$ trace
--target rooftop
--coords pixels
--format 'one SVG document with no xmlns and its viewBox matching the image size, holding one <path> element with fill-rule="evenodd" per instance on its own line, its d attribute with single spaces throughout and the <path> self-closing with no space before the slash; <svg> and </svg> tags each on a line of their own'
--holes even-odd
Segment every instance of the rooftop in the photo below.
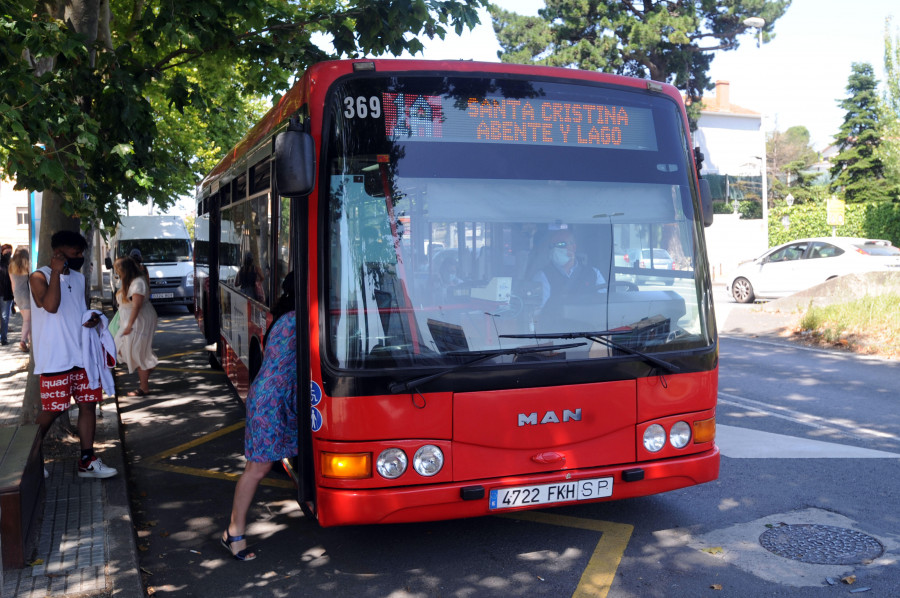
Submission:
<svg viewBox="0 0 900 598">
<path fill-rule="evenodd" d="M 716 82 L 714 95 L 708 97 L 704 96 L 701 101 L 701 112 L 708 113 L 715 113 L 752 116 L 760 116 L 760 113 L 731 103 L 730 98 L 730 82 L 720 80 Z"/>
</svg>

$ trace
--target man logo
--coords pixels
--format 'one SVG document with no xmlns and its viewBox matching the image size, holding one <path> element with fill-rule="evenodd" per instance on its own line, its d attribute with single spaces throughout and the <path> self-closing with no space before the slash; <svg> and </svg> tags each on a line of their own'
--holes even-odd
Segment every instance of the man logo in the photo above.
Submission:
<svg viewBox="0 0 900 598">
<path fill-rule="evenodd" d="M 582 417 L 582 408 L 574 410 L 563 410 L 562 421 L 554 411 L 547 411 L 538 423 L 538 413 L 536 412 L 530 414 L 518 413 L 518 426 L 545 424 L 558 423 L 565 423 L 571 421 L 581 421 Z"/>
</svg>

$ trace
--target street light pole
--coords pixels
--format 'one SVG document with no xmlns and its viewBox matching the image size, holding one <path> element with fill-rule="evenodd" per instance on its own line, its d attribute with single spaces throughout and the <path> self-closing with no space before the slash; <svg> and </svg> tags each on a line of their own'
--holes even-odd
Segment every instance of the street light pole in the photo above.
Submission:
<svg viewBox="0 0 900 598">
<path fill-rule="evenodd" d="M 765 19 L 758 17 L 749 17 L 743 20 L 743 24 L 748 27 L 756 28 L 758 31 L 757 48 L 761 47 L 762 37 L 762 30 L 766 23 Z"/>
<path fill-rule="evenodd" d="M 761 168 L 761 190 L 762 212 L 765 246 L 763 249 L 768 249 L 769 245 L 768 218 L 767 176 L 766 173 L 767 162 L 766 157 L 766 140 L 764 124 L 764 114 L 760 112 L 760 131 L 762 139 Z M 742 22 L 745 26 L 757 29 L 758 33 L 757 40 L 757 47 L 760 48 L 762 41 L 762 32 L 766 22 L 762 17 L 748 17 Z"/>
</svg>

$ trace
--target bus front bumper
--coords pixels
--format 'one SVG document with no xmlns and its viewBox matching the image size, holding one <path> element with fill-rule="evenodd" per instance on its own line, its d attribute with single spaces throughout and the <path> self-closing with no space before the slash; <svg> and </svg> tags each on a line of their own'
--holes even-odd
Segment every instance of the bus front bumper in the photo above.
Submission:
<svg viewBox="0 0 900 598">
<path fill-rule="evenodd" d="M 679 458 L 610 467 L 561 471 L 543 474 L 411 487 L 365 490 L 317 488 L 316 513 L 319 524 L 324 527 L 350 525 L 416 522 L 473 517 L 539 508 L 547 508 L 582 503 L 615 500 L 651 495 L 712 481 L 718 478 L 720 455 L 718 448 Z M 489 498 L 492 490 L 513 487 L 525 487 L 598 478 L 611 477 L 613 481 L 612 496 L 596 499 L 558 502 L 534 507 L 490 508 Z"/>
</svg>

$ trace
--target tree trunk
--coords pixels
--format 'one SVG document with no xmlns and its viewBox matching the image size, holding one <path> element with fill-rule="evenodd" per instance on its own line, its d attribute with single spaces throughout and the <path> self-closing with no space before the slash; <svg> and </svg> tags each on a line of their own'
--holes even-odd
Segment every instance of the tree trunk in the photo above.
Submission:
<svg viewBox="0 0 900 598">
<path fill-rule="evenodd" d="M 87 38 L 87 45 L 91 46 L 98 39 L 98 28 L 101 21 L 101 5 L 104 4 L 101 0 L 65 0 L 65 6 L 64 19 L 73 29 Z M 101 36 L 104 39 L 108 39 L 108 32 Z M 93 65 L 94 54 L 92 51 L 91 56 L 91 60 Z"/>
<path fill-rule="evenodd" d="M 91 45 L 99 38 L 106 46 L 111 46 L 109 26 L 110 10 L 108 0 L 53 0 L 43 4 L 44 9 L 55 18 L 62 18 L 73 29 L 87 38 L 87 44 Z M 50 239 L 55 232 L 62 230 L 81 231 L 79 220 L 65 215 L 62 209 L 66 198 L 56 190 L 47 189 L 42 193 L 41 228 L 39 232 L 38 251 L 35 263 L 39 265 L 49 264 L 51 253 Z M 34 365 L 33 353 L 28 368 L 29 373 L 23 398 L 22 417 L 23 423 L 33 423 L 41 410 L 40 399 L 39 377 L 33 374 Z M 48 433 L 51 437 L 61 437 L 73 430 L 67 411 L 55 421 Z M 86 305 L 90 308 L 91 252 L 93 235 L 91 235 L 86 253 Z M 36 66 L 42 70 L 53 70 L 53 60 L 47 60 Z M 90 111 L 90 98 L 81 99 L 85 109 Z M 93 52 L 91 57 L 92 63 L 94 58 Z"/>
</svg>

